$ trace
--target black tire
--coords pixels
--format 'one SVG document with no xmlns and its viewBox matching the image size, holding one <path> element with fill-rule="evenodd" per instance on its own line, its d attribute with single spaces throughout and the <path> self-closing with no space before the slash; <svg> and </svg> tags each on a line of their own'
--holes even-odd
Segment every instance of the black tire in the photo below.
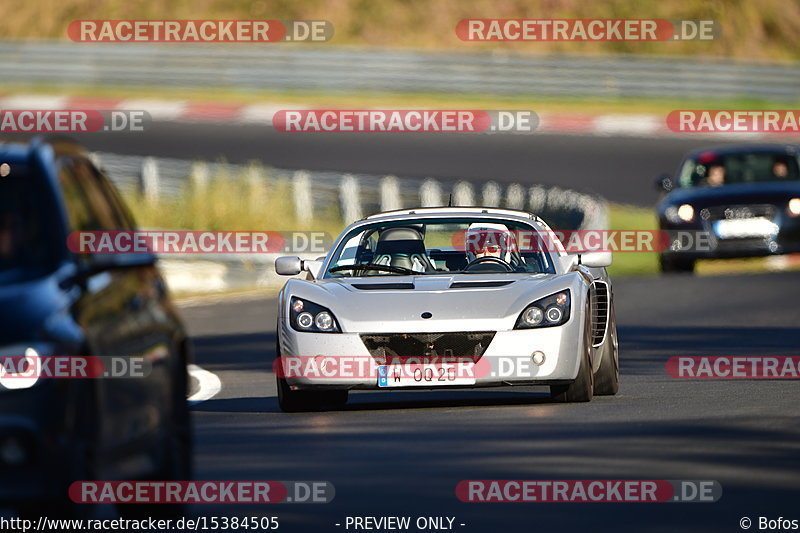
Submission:
<svg viewBox="0 0 800 533">
<path fill-rule="evenodd" d="M 276 381 L 279 406 L 282 411 L 289 413 L 318 411 L 327 406 L 334 407 L 342 407 L 347 403 L 350 391 L 346 390 L 314 391 L 316 390 L 292 390 L 285 379 L 276 375 Z M 276 343 L 276 357 L 280 357 L 279 339 Z"/>
<path fill-rule="evenodd" d="M 286 380 L 277 376 L 276 378 L 279 405 L 282 411 L 290 413 L 318 411 L 326 407 L 341 407 L 347 404 L 349 394 L 347 390 L 334 390 L 326 391 L 304 390 L 291 390 Z"/>
<path fill-rule="evenodd" d="M 173 389 L 171 421 L 164 444 L 162 468 L 152 478 L 153 480 L 176 481 L 187 481 L 193 478 L 193 444 L 191 411 L 187 400 L 189 379 L 186 367 L 186 353 L 181 351 Z M 149 517 L 161 519 L 178 519 L 186 514 L 187 504 L 182 503 L 174 504 L 116 504 L 119 514 L 124 518 L 139 519 Z"/>
<path fill-rule="evenodd" d="M 619 389 L 619 364 L 618 345 L 615 310 L 612 303 L 610 312 L 608 330 L 606 339 L 600 351 L 601 362 L 599 368 L 594 377 L 594 394 L 602 396 L 611 395 L 615 395 Z"/>
<path fill-rule="evenodd" d="M 592 370 L 591 359 L 591 352 L 592 348 L 591 339 L 591 327 L 589 309 L 587 303 L 586 310 L 586 315 L 587 319 L 584 328 L 584 337 L 582 346 L 581 361 L 576 379 L 571 383 L 567 385 L 550 386 L 551 401 L 564 403 L 573 402 L 587 402 L 592 400 L 594 389 L 594 374 Z"/>
<path fill-rule="evenodd" d="M 662 254 L 659 258 L 661 272 L 666 274 L 673 273 L 693 273 L 695 268 L 695 260 L 693 259 L 681 258 L 666 256 Z"/>
</svg>

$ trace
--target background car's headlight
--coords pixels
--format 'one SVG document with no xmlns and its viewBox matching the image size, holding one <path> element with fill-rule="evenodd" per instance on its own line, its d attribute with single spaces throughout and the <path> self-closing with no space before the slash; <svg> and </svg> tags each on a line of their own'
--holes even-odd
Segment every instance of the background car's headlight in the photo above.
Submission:
<svg viewBox="0 0 800 533">
<path fill-rule="evenodd" d="M 303 332 L 332 333 L 339 333 L 340 329 L 334 315 L 326 308 L 312 302 L 302 299 L 293 296 L 290 301 L 290 324 L 293 329 Z"/>
<path fill-rule="evenodd" d="M 800 198 L 792 198 L 788 203 L 788 211 L 791 217 L 795 217 L 800 216 Z"/>
<path fill-rule="evenodd" d="M 679 206 L 670 206 L 665 209 L 664 214 L 668 221 L 672 223 L 684 223 L 691 222 L 694 218 L 694 208 L 689 204 L 683 204 Z"/>
<path fill-rule="evenodd" d="M 520 315 L 515 325 L 515 329 L 525 329 L 558 326 L 568 322 L 570 315 L 570 291 L 567 289 L 538 300 L 526 307 Z"/>
<path fill-rule="evenodd" d="M 39 378 L 38 371 L 34 371 L 29 374 L 26 373 L 24 377 L 15 375 L 9 370 L 3 366 L 3 357 L 13 357 L 17 358 L 24 357 L 27 363 L 35 366 L 42 355 L 50 355 L 45 350 L 44 354 L 33 347 L 28 345 L 17 345 L 11 346 L 0 347 L 0 391 L 11 390 L 18 390 L 31 388 L 39 382 Z M 14 364 L 19 365 L 22 361 L 18 360 Z M 39 344 L 40 349 L 43 346 Z"/>
</svg>

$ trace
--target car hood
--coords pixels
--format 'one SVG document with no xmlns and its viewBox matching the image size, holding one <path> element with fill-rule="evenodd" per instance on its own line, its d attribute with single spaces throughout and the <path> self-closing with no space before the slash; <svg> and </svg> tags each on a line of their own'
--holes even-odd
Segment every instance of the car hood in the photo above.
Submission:
<svg viewBox="0 0 800 533">
<path fill-rule="evenodd" d="M 789 182 L 769 182 L 750 184 L 738 184 L 716 187 L 680 188 L 673 191 L 664 199 L 661 206 L 689 203 L 696 207 L 702 207 L 720 205 L 745 205 L 783 203 L 794 197 L 800 197 L 800 181 L 793 181 Z"/>
<path fill-rule="evenodd" d="M 326 279 L 313 282 L 290 280 L 283 292 L 282 313 L 288 312 L 287 296 L 297 296 L 331 309 L 344 332 L 379 332 L 468 331 L 512 329 L 521 311 L 535 300 L 568 288 L 573 290 L 573 306 L 582 275 L 576 272 L 567 274 L 507 275 L 438 275 L 373 277 Z M 423 313 L 429 313 L 431 318 L 423 318 Z"/>
</svg>

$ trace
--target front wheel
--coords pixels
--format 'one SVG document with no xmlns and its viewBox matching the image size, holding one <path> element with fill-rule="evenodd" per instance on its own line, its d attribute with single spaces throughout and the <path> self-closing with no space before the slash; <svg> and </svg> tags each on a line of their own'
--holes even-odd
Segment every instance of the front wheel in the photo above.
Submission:
<svg viewBox="0 0 800 533">
<path fill-rule="evenodd" d="M 585 312 L 587 319 L 584 329 L 584 338 L 583 340 L 580 366 L 575 380 L 568 385 L 551 386 L 551 399 L 555 402 L 586 402 L 591 401 L 594 391 L 594 374 L 592 370 L 591 357 L 592 344 L 591 341 L 591 323 L 588 321 L 589 313 L 588 305 Z"/>
<path fill-rule="evenodd" d="M 320 391 L 306 390 L 292 390 L 285 378 L 276 375 L 276 383 L 279 407 L 282 411 L 291 413 L 296 412 L 304 412 L 317 411 L 326 406 L 339 407 L 343 406 L 348 402 L 349 392 L 345 390 Z M 276 341 L 276 358 L 280 361 L 280 342 L 278 338 Z M 281 328 L 277 327 L 276 333 Z"/>
<path fill-rule="evenodd" d="M 601 350 L 601 361 L 600 366 L 594 377 L 594 394 L 599 395 L 615 395 L 619 389 L 619 361 L 617 332 L 615 312 L 612 305 L 610 312 L 607 336 Z"/>
<path fill-rule="evenodd" d="M 335 407 L 339 407 L 343 406 L 347 403 L 349 394 L 347 390 L 318 391 L 310 390 L 292 390 L 285 379 L 276 376 L 276 380 L 278 392 L 278 400 L 281 410 L 285 412 L 302 412 L 317 411 L 327 406 Z"/>
</svg>

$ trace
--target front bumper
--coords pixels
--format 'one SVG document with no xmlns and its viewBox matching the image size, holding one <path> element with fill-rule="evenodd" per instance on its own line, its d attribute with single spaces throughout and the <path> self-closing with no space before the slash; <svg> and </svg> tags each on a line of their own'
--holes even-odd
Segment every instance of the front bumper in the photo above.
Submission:
<svg viewBox="0 0 800 533">
<path fill-rule="evenodd" d="M 449 386 L 446 382 L 430 384 L 430 388 L 465 388 L 511 385 L 553 385 L 571 382 L 576 378 L 580 364 L 584 334 L 581 321 L 574 316 L 566 324 L 556 327 L 521 330 L 497 331 L 483 354 L 465 364 L 473 366 L 468 370 L 474 378 L 474 384 Z M 372 356 L 358 333 L 325 334 L 294 331 L 286 325 L 280 331 L 281 361 L 275 363 L 280 365 L 288 384 L 293 388 L 360 389 L 380 390 L 378 368 L 384 361 Z M 538 365 L 532 361 L 532 354 L 537 351 L 544 354 L 544 362 Z M 436 358 L 424 358 L 421 353 L 416 363 L 436 362 Z M 317 370 L 327 364 L 330 371 L 322 372 Z M 467 358 L 456 357 L 462 364 Z M 308 366 L 312 359 L 316 364 Z M 307 372 L 310 367 L 316 371 Z"/>
<path fill-rule="evenodd" d="M 715 232 L 714 223 L 720 221 L 700 221 L 684 225 L 671 224 L 662 218 L 660 222 L 661 230 L 669 234 L 670 242 L 661 255 L 669 258 L 698 259 L 758 257 L 796 253 L 800 253 L 800 217 L 789 217 L 781 215 L 771 220 L 777 226 L 777 232 L 763 235 L 749 235 L 741 237 L 722 237 Z"/>
</svg>

